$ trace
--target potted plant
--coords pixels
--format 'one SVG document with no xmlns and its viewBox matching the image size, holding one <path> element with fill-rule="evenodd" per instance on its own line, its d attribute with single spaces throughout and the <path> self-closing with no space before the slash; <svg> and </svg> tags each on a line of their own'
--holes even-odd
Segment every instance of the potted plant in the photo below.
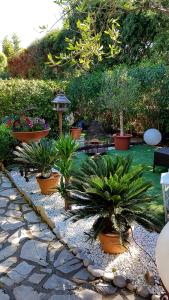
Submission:
<svg viewBox="0 0 169 300">
<path fill-rule="evenodd" d="M 119 116 L 120 130 L 120 134 L 114 134 L 115 148 L 118 150 L 128 150 L 130 144 L 130 140 L 132 136 L 131 134 L 125 134 L 124 129 L 124 115 L 130 114 L 131 115 L 134 111 L 135 104 L 138 99 L 139 93 L 140 84 L 137 79 L 133 79 L 129 74 L 128 70 L 123 67 L 119 67 L 113 72 L 108 72 L 103 80 L 103 86 L 102 90 L 101 95 L 105 102 L 105 107 L 110 108 L 114 117 L 116 118 L 118 114 Z"/>
<path fill-rule="evenodd" d="M 49 133 L 50 129 L 48 125 L 44 119 L 38 117 L 32 118 L 29 117 L 23 114 L 20 117 L 16 116 L 13 118 L 8 118 L 7 123 L 7 127 L 10 127 L 12 131 L 14 137 L 18 139 L 19 141 L 28 143 L 32 141 L 39 142 L 41 138 L 46 137 Z"/>
<path fill-rule="evenodd" d="M 121 253 L 127 250 L 127 238 L 129 234 L 132 223 L 136 222 L 151 230 L 155 228 L 155 224 L 159 224 L 157 219 L 147 207 L 148 202 L 153 198 L 146 193 L 152 185 L 143 178 L 143 166 L 131 166 L 132 161 L 130 157 L 124 157 L 118 156 L 114 158 L 108 155 L 105 155 L 95 159 L 87 158 L 83 163 L 81 167 L 73 171 L 68 190 L 71 204 L 74 204 L 78 207 L 73 210 L 66 213 L 67 218 L 71 218 L 75 222 L 81 219 L 94 218 L 94 222 L 91 229 L 87 234 L 90 238 L 94 239 L 99 238 L 102 248 L 105 252 L 114 254 Z"/>
<path fill-rule="evenodd" d="M 59 191 L 64 199 L 65 203 L 65 210 L 71 209 L 70 208 L 70 207 L 66 191 L 69 184 L 70 179 L 70 175 L 73 167 L 73 159 L 75 158 L 75 154 L 78 148 L 78 145 L 76 141 L 69 135 L 65 137 L 63 136 L 62 135 L 58 141 L 57 140 L 56 146 L 58 154 L 58 159 L 56 165 L 56 166 L 59 170 L 61 174 L 61 178 L 59 187 L 58 188 Z"/>
<path fill-rule="evenodd" d="M 72 138 L 76 140 L 80 139 L 81 131 L 82 133 L 82 128 L 80 127 L 71 127 L 70 130 L 71 136 L 74 137 Z"/>
<path fill-rule="evenodd" d="M 57 172 L 52 172 L 52 169 L 58 158 L 58 155 L 56 147 L 56 142 L 53 140 L 42 139 L 38 144 L 34 142 L 30 144 L 23 143 L 22 146 L 17 146 L 15 152 L 14 150 L 15 157 L 16 155 L 15 161 L 16 161 L 28 168 L 32 168 L 36 170 L 38 174 L 36 178 L 41 190 L 41 193 L 47 195 L 52 193 L 56 190 L 56 186 L 58 186 L 60 178 L 60 174 Z"/>
</svg>

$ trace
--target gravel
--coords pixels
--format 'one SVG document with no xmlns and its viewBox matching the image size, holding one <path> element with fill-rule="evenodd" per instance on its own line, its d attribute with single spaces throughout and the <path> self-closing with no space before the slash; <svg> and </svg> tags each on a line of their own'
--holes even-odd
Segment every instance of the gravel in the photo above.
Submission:
<svg viewBox="0 0 169 300">
<path fill-rule="evenodd" d="M 159 283 L 159 279 L 156 266 L 154 262 L 155 260 L 155 249 L 158 236 L 158 233 L 146 231 L 143 227 L 136 224 L 133 225 L 132 235 L 130 238 L 129 251 L 122 254 L 114 255 L 105 254 L 102 250 L 99 241 L 91 243 L 87 238 L 86 232 L 90 229 L 95 219 L 91 218 L 87 220 L 81 220 L 75 223 L 73 223 L 69 220 L 64 221 L 64 202 L 61 196 L 57 193 L 50 196 L 45 196 L 41 194 L 34 175 L 27 184 L 18 171 L 12 171 L 11 174 L 16 184 L 30 196 L 35 206 L 40 205 L 44 207 L 48 216 L 52 219 L 63 240 L 69 245 L 71 245 L 79 250 L 86 257 L 93 262 L 94 266 L 109 273 L 113 271 L 115 275 L 120 275 L 131 281 L 134 287 L 148 286 L 152 294 L 161 294 L 163 290 Z M 151 271 L 155 279 L 155 285 L 152 287 L 147 285 L 144 276 L 147 271 Z"/>
</svg>

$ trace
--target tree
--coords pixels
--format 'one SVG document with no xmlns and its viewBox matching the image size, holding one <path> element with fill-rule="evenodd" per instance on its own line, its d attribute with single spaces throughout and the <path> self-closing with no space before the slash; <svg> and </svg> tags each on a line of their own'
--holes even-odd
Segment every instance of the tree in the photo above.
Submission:
<svg viewBox="0 0 169 300">
<path fill-rule="evenodd" d="M 5 67 L 6 69 L 7 63 L 7 58 L 4 53 L 0 52 L 0 72 L 4 71 Z"/>
<path fill-rule="evenodd" d="M 19 52 L 20 48 L 20 42 L 18 36 L 14 33 L 12 36 L 11 40 L 6 36 L 2 42 L 2 50 L 4 54 L 5 54 L 7 58 L 9 58 L 13 56 Z"/>
<path fill-rule="evenodd" d="M 14 52 L 17 53 L 20 49 L 20 41 L 16 33 L 13 33 L 12 37 L 12 41 L 14 49 Z"/>
<path fill-rule="evenodd" d="M 102 86 L 101 99 L 105 99 L 105 107 L 109 108 L 113 111 L 112 112 L 115 117 L 119 114 L 120 126 L 120 136 L 124 136 L 124 113 L 130 112 L 130 115 L 133 110 L 139 95 L 140 83 L 137 79 L 132 78 L 129 74 L 128 70 L 124 67 L 118 67 L 120 68 L 116 68 L 114 72 L 107 72 L 104 79 L 103 78 Z"/>
</svg>

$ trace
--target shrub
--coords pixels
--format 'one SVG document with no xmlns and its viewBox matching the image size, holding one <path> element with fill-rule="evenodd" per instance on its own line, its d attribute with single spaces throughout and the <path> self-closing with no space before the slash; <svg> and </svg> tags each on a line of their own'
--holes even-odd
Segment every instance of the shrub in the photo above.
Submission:
<svg viewBox="0 0 169 300">
<path fill-rule="evenodd" d="M 10 129 L 7 128 L 6 125 L 2 124 L 0 126 L 0 162 L 5 162 L 7 164 L 11 163 L 13 158 L 13 154 L 12 154 L 15 147 L 17 143 L 15 139 L 12 137 Z"/>
<path fill-rule="evenodd" d="M 56 134 L 58 127 L 58 121 L 57 119 L 58 115 L 55 111 L 54 113 L 51 101 L 59 91 L 64 89 L 65 82 L 50 81 L 34 80 L 12 79 L 10 80 L 0 80 L 0 115 L 2 116 L 6 115 L 10 116 L 14 114 L 19 114 L 22 112 L 26 112 L 26 110 L 33 108 L 32 113 L 32 117 L 39 115 L 38 116 L 45 119 L 49 124 L 55 134 Z"/>
</svg>

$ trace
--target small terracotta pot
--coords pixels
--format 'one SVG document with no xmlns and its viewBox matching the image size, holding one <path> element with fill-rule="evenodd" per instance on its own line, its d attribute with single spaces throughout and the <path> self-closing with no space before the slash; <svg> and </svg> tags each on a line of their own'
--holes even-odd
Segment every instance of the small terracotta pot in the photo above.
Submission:
<svg viewBox="0 0 169 300">
<path fill-rule="evenodd" d="M 101 233 L 99 234 L 99 238 L 101 245 L 102 248 L 105 253 L 114 254 L 119 254 L 124 252 L 128 250 L 127 247 L 127 246 L 121 244 L 120 241 L 120 237 L 118 233 L 114 232 L 115 233 Z M 129 234 L 129 233 L 128 231 L 126 234 L 126 238 Z"/>
<path fill-rule="evenodd" d="M 39 142 L 41 139 L 42 138 L 46 137 L 49 133 L 50 129 L 51 130 L 50 128 L 48 129 L 39 131 L 25 132 L 17 132 L 13 131 L 12 133 L 15 138 L 22 142 L 28 143 L 32 141 Z"/>
<path fill-rule="evenodd" d="M 78 138 L 79 140 L 82 130 L 82 129 L 78 127 L 74 127 L 70 129 L 71 137 L 72 135 L 73 139 L 77 140 Z"/>
<path fill-rule="evenodd" d="M 130 141 L 130 140 L 132 136 L 131 134 L 128 134 L 121 136 L 117 134 L 115 136 L 114 134 L 115 149 L 118 150 L 127 150 L 129 149 Z"/>
<path fill-rule="evenodd" d="M 56 173 L 52 173 L 52 174 L 49 178 L 43 179 L 45 178 L 36 177 L 38 183 L 40 187 L 41 191 L 42 194 L 47 195 L 54 193 L 56 188 L 59 184 L 60 178 L 60 174 Z"/>
</svg>

